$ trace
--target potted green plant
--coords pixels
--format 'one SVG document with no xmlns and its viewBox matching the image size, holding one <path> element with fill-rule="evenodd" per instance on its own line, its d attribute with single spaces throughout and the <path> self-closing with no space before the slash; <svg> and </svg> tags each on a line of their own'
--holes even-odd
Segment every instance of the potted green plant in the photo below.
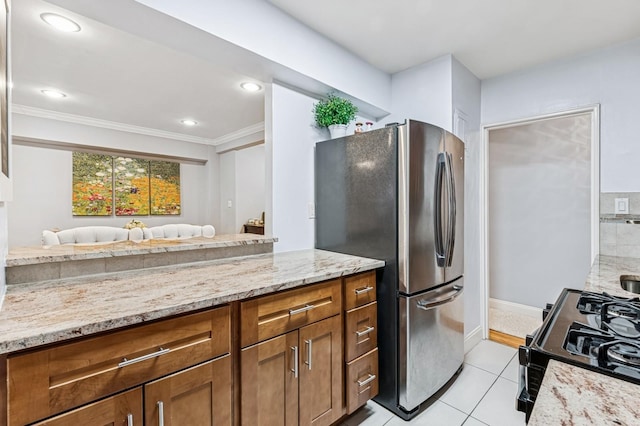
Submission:
<svg viewBox="0 0 640 426">
<path fill-rule="evenodd" d="M 314 105 L 313 111 L 316 123 L 320 127 L 328 127 L 332 138 L 340 137 L 346 135 L 347 125 L 354 120 L 358 109 L 350 100 L 337 96 L 333 94 L 329 94 L 326 99 L 321 100 Z"/>
</svg>

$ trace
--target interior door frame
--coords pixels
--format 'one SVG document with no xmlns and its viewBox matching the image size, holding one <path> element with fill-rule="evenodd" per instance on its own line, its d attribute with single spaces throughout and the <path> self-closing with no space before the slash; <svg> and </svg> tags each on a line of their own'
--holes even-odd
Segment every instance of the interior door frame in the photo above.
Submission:
<svg viewBox="0 0 640 426">
<path fill-rule="evenodd" d="M 599 252 L 599 209 L 600 187 L 600 104 L 594 104 L 579 108 L 503 122 L 483 125 L 481 127 L 482 135 L 479 152 L 481 169 L 479 174 L 480 208 L 480 276 L 481 315 L 482 337 L 486 340 L 489 336 L 489 264 L 490 260 L 489 245 L 489 204 L 488 200 L 489 180 L 489 131 L 518 126 L 549 119 L 567 117 L 582 114 L 589 113 L 591 117 L 591 214 L 590 226 L 591 254 L 592 263 Z"/>
</svg>

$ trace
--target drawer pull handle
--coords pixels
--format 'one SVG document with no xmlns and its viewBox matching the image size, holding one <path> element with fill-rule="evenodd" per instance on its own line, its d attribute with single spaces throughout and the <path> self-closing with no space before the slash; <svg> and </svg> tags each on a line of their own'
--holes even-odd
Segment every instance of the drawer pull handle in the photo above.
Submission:
<svg viewBox="0 0 640 426">
<path fill-rule="evenodd" d="M 367 328 L 361 331 L 355 331 L 355 334 L 358 336 L 356 337 L 361 337 L 370 333 L 375 330 L 375 328 L 371 326 L 368 326 Z"/>
<path fill-rule="evenodd" d="M 367 286 L 362 288 L 356 289 L 354 291 L 356 295 L 360 295 L 368 292 L 374 289 L 375 288 L 371 286 Z"/>
<path fill-rule="evenodd" d="M 158 426 L 164 426 L 164 406 L 162 401 L 158 401 L 157 403 L 158 411 Z"/>
<path fill-rule="evenodd" d="M 118 364 L 118 367 L 121 368 L 133 364 L 157 357 L 170 352 L 170 349 L 166 348 L 166 349 L 161 347 L 158 351 L 145 355 L 129 360 L 127 358 L 123 358 L 123 361 Z"/>
<path fill-rule="evenodd" d="M 360 387 L 364 386 L 376 379 L 376 375 L 370 374 L 369 374 L 367 379 L 366 379 L 362 381 L 358 380 L 357 382 Z"/>
<path fill-rule="evenodd" d="M 132 414 L 128 414 L 127 417 L 127 426 L 134 426 L 133 420 L 133 416 Z"/>
<path fill-rule="evenodd" d="M 298 347 L 296 346 L 292 346 L 291 349 L 293 352 L 293 368 L 289 370 L 294 373 L 294 377 L 298 379 Z"/>
<path fill-rule="evenodd" d="M 305 312 L 311 310 L 315 308 L 315 307 L 316 306 L 307 304 L 303 307 L 298 309 L 293 310 L 289 310 L 289 315 L 293 315 Z"/>
<path fill-rule="evenodd" d="M 306 360 L 305 364 L 308 365 L 308 370 L 311 370 L 312 368 L 312 341 L 310 338 L 309 340 L 305 340 L 305 342 L 307 345 L 307 362 Z"/>
</svg>

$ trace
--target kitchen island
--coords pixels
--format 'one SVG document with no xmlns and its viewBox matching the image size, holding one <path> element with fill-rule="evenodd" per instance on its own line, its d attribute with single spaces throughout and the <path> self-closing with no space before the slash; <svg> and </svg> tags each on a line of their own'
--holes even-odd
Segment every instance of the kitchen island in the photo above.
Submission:
<svg viewBox="0 0 640 426">
<path fill-rule="evenodd" d="M 640 386 L 629 382 L 554 360 L 550 360 L 545 373 L 528 426 L 569 425 L 581 426 L 588 425 L 636 425 L 640 416 L 640 408 L 637 403 L 640 398 Z M 618 276 L 628 274 L 637 276 L 640 272 L 640 259 L 609 256 L 598 256 L 594 262 L 585 284 L 584 290 L 594 292 L 606 292 L 612 295 L 627 297 L 635 297 L 639 295 L 622 290 Z"/>
<path fill-rule="evenodd" d="M 262 419 L 299 418 L 300 424 L 312 424 L 321 418 L 333 424 L 377 394 L 376 300 L 376 269 L 385 265 L 383 261 L 318 250 L 261 254 L 51 280 L 9 285 L 0 312 L 0 425 L 46 424 L 50 425 L 132 423 L 144 418 L 146 424 L 162 424 L 165 415 L 178 423 L 187 418 L 187 424 L 238 424 L 240 418 L 249 423 Z M 278 386 L 284 378 L 289 384 L 285 393 Z M 327 390 L 319 393 L 302 391 L 317 388 Z"/>
<path fill-rule="evenodd" d="M 261 295 L 379 268 L 385 264 L 381 261 L 318 250 L 307 250 L 293 252 L 264 254 L 132 271 L 13 285 L 9 285 L 0 312 L 0 354 L 34 347 L 206 308 Z"/>
</svg>

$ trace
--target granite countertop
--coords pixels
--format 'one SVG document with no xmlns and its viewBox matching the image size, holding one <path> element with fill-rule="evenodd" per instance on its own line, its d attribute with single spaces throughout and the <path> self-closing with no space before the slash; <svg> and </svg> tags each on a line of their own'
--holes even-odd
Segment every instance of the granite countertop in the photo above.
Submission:
<svg viewBox="0 0 640 426">
<path fill-rule="evenodd" d="M 637 403 L 640 399 L 640 386 L 602 374 L 550 359 L 539 391 L 528 426 L 569 425 L 581 426 L 592 425 L 636 425 L 640 416 L 640 407 Z M 620 285 L 619 276 L 625 274 L 640 275 L 640 259 L 609 256 L 598 256 L 593 264 L 585 285 L 584 290 L 595 292 L 606 292 L 613 295 L 629 297 L 639 296 L 623 290 Z"/>
<path fill-rule="evenodd" d="M 222 304 L 229 302 L 382 267 L 383 261 L 318 250 L 307 250 L 287 253 L 273 253 L 126 272 L 8 286 L 4 301 L 0 309 L 0 354 L 7 353 L 126 326 Z"/>
<path fill-rule="evenodd" d="M 545 425 L 583 426 L 590 425 L 637 425 L 640 418 L 640 406 L 638 402 L 640 395 L 640 386 L 554 360 L 550 360 L 528 425 Z"/>
<path fill-rule="evenodd" d="M 276 242 L 278 238 L 248 233 L 246 234 L 227 234 L 217 235 L 213 238 L 195 237 L 184 239 L 151 239 L 138 242 L 130 241 L 96 244 L 71 244 L 43 247 L 19 247 L 10 250 L 6 260 L 7 267 L 74 260 L 94 259 L 112 257 L 156 253 L 161 253 L 222 247 L 230 247 L 242 245 L 271 243 Z"/>
</svg>

